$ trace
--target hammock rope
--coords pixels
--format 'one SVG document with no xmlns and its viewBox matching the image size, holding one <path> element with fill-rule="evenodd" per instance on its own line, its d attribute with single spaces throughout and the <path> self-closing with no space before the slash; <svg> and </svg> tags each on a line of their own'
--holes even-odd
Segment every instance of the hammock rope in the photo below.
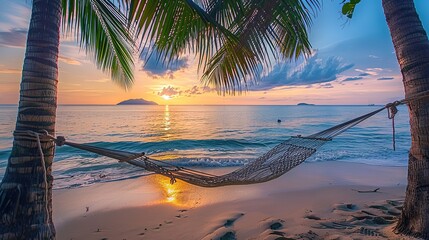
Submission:
<svg viewBox="0 0 429 240">
<path fill-rule="evenodd" d="M 215 175 L 193 169 L 177 166 L 167 162 L 158 160 L 147 156 L 144 152 L 140 153 L 108 149 L 89 145 L 70 142 L 61 136 L 55 137 L 45 132 L 41 133 L 37 133 L 29 131 L 14 131 L 15 137 L 20 137 L 28 139 L 33 137 L 33 140 L 36 133 L 40 145 L 40 140 L 49 141 L 54 141 L 57 146 L 67 145 L 71 147 L 94 153 L 136 166 L 140 167 L 148 171 L 162 175 L 170 178 L 170 183 L 173 184 L 179 179 L 191 184 L 203 187 L 216 187 L 230 185 L 242 185 L 266 182 L 279 177 L 302 163 L 311 156 L 324 144 L 345 131 L 386 109 L 388 110 L 388 118 L 392 119 L 393 137 L 395 132 L 394 127 L 394 119 L 395 115 L 398 111 L 396 107 L 403 104 L 429 97 L 429 91 L 425 91 L 408 98 L 388 104 L 376 110 L 332 127 L 314 134 L 306 136 L 294 136 L 279 144 L 261 156 L 249 163 L 229 173 L 221 175 Z M 393 138 L 393 145 L 395 148 L 395 141 Z"/>
</svg>

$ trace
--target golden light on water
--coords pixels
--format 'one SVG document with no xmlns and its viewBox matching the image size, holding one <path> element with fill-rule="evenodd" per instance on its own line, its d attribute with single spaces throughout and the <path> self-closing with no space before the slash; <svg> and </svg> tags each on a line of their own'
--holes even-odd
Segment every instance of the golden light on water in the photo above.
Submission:
<svg viewBox="0 0 429 240">
<path fill-rule="evenodd" d="M 170 123 L 171 125 L 170 119 L 170 115 L 169 106 L 167 105 L 165 105 L 164 116 L 164 130 L 166 131 L 170 130 Z"/>
</svg>

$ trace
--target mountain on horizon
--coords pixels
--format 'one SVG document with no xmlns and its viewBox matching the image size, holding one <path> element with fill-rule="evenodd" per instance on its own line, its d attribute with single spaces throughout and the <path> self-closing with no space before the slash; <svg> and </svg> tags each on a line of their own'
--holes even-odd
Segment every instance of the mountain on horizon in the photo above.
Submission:
<svg viewBox="0 0 429 240">
<path fill-rule="evenodd" d="M 141 99 L 130 99 L 119 102 L 117 105 L 159 105 L 156 102 L 144 100 L 145 99 L 139 98 Z"/>
</svg>

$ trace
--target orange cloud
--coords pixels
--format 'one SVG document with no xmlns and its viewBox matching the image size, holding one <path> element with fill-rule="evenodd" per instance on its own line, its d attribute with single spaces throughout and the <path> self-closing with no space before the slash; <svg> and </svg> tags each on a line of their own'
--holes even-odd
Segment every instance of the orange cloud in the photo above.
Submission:
<svg viewBox="0 0 429 240">
<path fill-rule="evenodd" d="M 6 68 L 4 69 L 0 69 L 0 74 L 20 74 L 21 72 L 22 71 L 18 69 L 14 69 Z"/>
<path fill-rule="evenodd" d="M 63 56 L 60 56 L 59 55 L 58 60 L 67 64 L 74 65 L 81 65 L 81 61 L 80 63 L 78 60 L 71 58 Z"/>
</svg>

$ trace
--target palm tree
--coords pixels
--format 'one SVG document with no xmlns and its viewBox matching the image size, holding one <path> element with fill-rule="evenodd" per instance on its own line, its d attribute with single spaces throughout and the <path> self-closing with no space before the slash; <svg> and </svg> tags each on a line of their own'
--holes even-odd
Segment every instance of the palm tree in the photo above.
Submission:
<svg viewBox="0 0 429 240">
<path fill-rule="evenodd" d="M 408 103 L 410 120 L 411 138 L 412 139 L 410 153 L 409 151 L 408 182 L 404 207 L 400 219 L 395 229 L 400 233 L 425 239 L 429 239 L 429 101 L 423 99 Z M 415 8 L 413 0 L 383 0 L 382 3 L 396 53 L 402 74 L 405 93 L 406 98 L 429 90 L 429 41 Z"/>
<path fill-rule="evenodd" d="M 429 239 L 429 102 L 425 98 L 408 103 L 410 122 L 411 138 L 412 140 L 409 154 L 408 171 L 408 183 L 404 206 L 399 220 L 395 229 L 398 233 L 418 237 L 425 239 Z M 402 74 L 406 99 L 428 91 L 429 89 L 429 41 L 415 8 L 413 0 L 382 0 L 382 4 L 392 39 L 398 61 Z M 347 2 L 343 1 L 343 14 L 350 18 L 352 17 L 356 5 L 359 4 L 360 0 L 351 0 Z"/>
<path fill-rule="evenodd" d="M 86 49 L 88 53 L 92 53 L 95 61 L 101 69 L 111 74 L 112 79 L 125 88 L 129 87 L 133 80 L 133 59 L 132 55 L 133 45 L 133 40 L 127 32 L 126 23 L 126 18 L 116 6 L 109 1 L 104 0 L 33 0 L 31 17 L 27 40 L 27 45 L 23 67 L 18 113 L 12 151 L 8 163 L 5 175 L 0 186 L 0 239 L 55 239 L 55 230 L 52 219 L 52 188 L 53 178 L 51 173 L 55 147 L 54 142 L 44 139 L 37 140 L 36 135 L 31 136 L 31 132 L 39 132 L 46 131 L 51 134 L 55 134 L 55 126 L 57 102 L 58 62 L 58 54 L 60 39 L 60 22 L 64 23 L 64 31 L 78 34 L 81 45 Z"/>
</svg>

